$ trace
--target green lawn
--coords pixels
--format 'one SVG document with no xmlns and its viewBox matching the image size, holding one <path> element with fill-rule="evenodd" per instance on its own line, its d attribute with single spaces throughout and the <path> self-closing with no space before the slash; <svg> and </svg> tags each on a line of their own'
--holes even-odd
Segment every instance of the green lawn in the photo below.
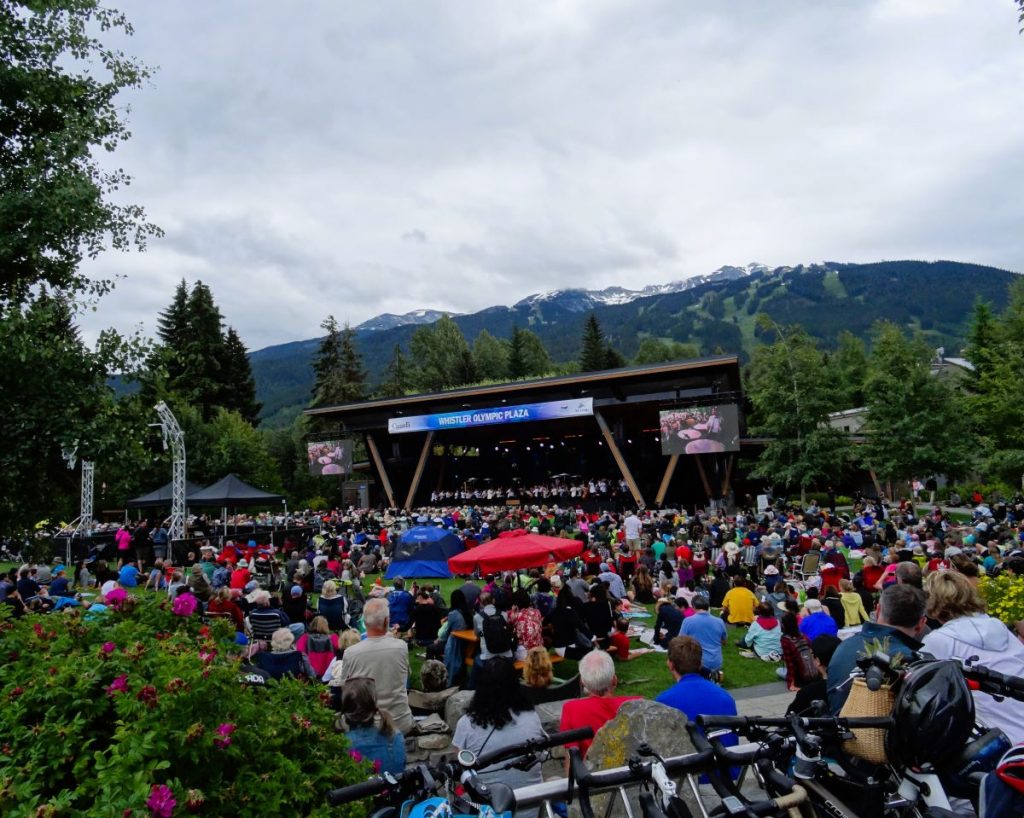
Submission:
<svg viewBox="0 0 1024 818">
<path fill-rule="evenodd" d="M 649 653 L 630 661 L 617 663 L 617 675 L 619 679 L 619 692 L 623 695 L 636 695 L 651 699 L 674 683 L 666 663 L 666 653 Z M 740 656 L 735 644 L 743 635 L 744 629 L 729 627 L 729 645 L 723 649 L 724 659 L 724 686 L 731 689 L 751 686 L 778 680 L 775 674 L 776 665 Z M 452 590 L 464 584 L 462 579 L 445 580 L 425 580 L 424 584 L 438 584 L 446 601 Z M 555 676 L 564 679 L 571 678 L 576 672 L 577 661 L 566 660 L 555 665 Z M 410 653 L 414 688 L 419 686 L 419 668 L 422 663 L 422 649 L 415 649 Z M 654 626 L 653 606 L 649 606 L 651 618 L 632 621 Z M 631 646 L 635 648 L 647 647 L 634 639 Z"/>
</svg>

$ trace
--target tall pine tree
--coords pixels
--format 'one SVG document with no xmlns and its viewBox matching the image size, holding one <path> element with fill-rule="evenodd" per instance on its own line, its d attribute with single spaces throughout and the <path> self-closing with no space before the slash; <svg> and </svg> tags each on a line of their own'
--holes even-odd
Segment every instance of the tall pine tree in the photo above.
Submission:
<svg viewBox="0 0 1024 818">
<path fill-rule="evenodd" d="M 400 345 L 396 344 L 393 351 L 392 357 L 385 370 L 383 379 L 377 390 L 378 396 L 382 398 L 402 397 L 414 387 L 413 374 L 409 362 Z"/>
<path fill-rule="evenodd" d="M 183 278 L 176 288 L 173 299 L 169 307 L 158 315 L 157 324 L 157 335 L 160 340 L 162 349 L 155 350 L 163 366 L 169 380 L 175 382 L 181 377 L 183 366 L 181 356 L 189 331 L 189 293 L 186 282 Z"/>
<path fill-rule="evenodd" d="M 224 376 L 223 407 L 238 412 L 249 424 L 258 425 L 261 405 L 256 399 L 256 388 L 246 347 L 233 327 L 229 327 L 223 346 L 223 356 L 222 369 Z"/>
<path fill-rule="evenodd" d="M 180 376 L 170 382 L 172 390 L 184 395 L 188 401 L 199 409 L 204 419 L 209 421 L 216 406 L 222 405 L 224 390 L 222 363 L 224 359 L 223 320 L 209 287 L 198 280 L 189 295 L 187 307 L 187 335 L 178 351 L 182 368 Z"/>
<path fill-rule="evenodd" d="M 608 361 L 608 349 L 603 331 L 601 328 L 595 313 L 591 312 L 584 326 L 579 363 L 581 372 L 595 371 L 605 369 Z"/>
<path fill-rule="evenodd" d="M 328 333 L 321 341 L 314 363 L 315 380 L 311 405 L 314 408 L 358 401 L 365 397 L 365 373 L 355 342 L 355 331 L 347 325 L 342 330 L 332 314 L 320 326 Z"/>
</svg>

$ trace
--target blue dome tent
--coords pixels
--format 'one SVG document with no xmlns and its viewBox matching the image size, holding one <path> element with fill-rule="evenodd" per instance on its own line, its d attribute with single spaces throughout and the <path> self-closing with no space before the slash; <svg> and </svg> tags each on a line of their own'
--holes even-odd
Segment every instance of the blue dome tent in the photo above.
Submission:
<svg viewBox="0 0 1024 818">
<path fill-rule="evenodd" d="M 459 537 L 454 533 L 443 528 L 424 526 L 417 526 L 403 533 L 395 547 L 390 564 L 385 575 L 385 579 L 393 579 L 399 576 L 407 578 L 448 578 L 452 576 L 448 566 L 448 559 L 464 551 L 465 547 Z"/>
</svg>

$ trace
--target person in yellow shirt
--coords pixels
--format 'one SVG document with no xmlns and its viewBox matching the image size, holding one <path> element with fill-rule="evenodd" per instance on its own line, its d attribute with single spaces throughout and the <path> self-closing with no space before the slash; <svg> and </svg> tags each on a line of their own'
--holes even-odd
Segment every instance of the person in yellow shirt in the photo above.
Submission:
<svg viewBox="0 0 1024 818">
<path fill-rule="evenodd" d="M 845 627 L 852 627 L 869 621 L 869 615 L 865 608 L 861 596 L 855 591 L 853 583 L 846 579 L 840 579 L 840 586 L 841 592 L 840 597 L 845 616 Z"/>
<path fill-rule="evenodd" d="M 729 625 L 748 625 L 754 621 L 754 612 L 758 601 L 750 586 L 750 582 L 745 577 L 735 577 L 733 586 L 726 594 L 722 603 L 722 617 Z"/>
</svg>

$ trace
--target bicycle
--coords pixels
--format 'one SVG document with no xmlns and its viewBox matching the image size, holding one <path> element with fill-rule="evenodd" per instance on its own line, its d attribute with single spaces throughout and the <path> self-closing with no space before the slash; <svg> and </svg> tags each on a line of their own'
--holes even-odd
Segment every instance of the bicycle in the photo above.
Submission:
<svg viewBox="0 0 1024 818">
<path fill-rule="evenodd" d="M 480 770 L 510 761 L 506 768 L 517 767 L 529 768 L 541 760 L 543 755 L 553 747 L 593 738 L 593 728 L 587 727 L 555 734 L 478 756 L 467 750 L 460 751 L 455 757 L 433 765 L 422 763 L 412 765 L 397 775 L 387 774 L 375 776 L 363 782 L 332 790 L 325 797 L 331 807 L 379 796 L 382 803 L 369 814 L 372 818 L 415 818 L 420 815 L 447 816 L 461 815 L 476 818 L 493 818 L 497 816 L 509 816 L 517 809 L 513 790 L 504 784 L 484 784 L 475 773 Z M 456 791 L 460 783 L 465 794 Z"/>
</svg>

